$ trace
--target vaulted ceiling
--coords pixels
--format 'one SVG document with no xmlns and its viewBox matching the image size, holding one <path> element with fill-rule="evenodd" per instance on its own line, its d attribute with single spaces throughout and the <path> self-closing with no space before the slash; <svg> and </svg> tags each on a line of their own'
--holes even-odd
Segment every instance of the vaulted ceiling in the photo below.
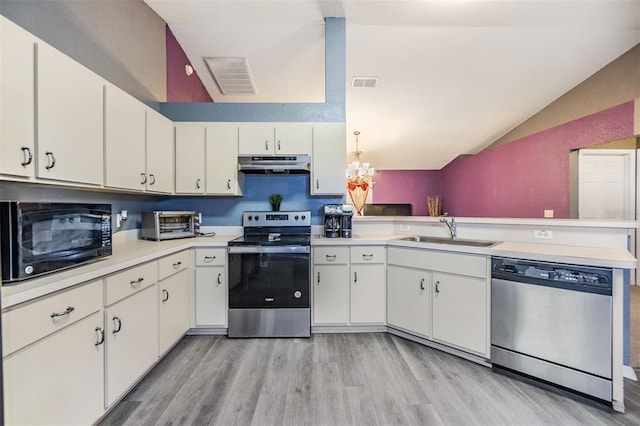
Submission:
<svg viewBox="0 0 640 426">
<path fill-rule="evenodd" d="M 478 152 L 640 42 L 640 0 L 413 0 L 296 0 L 280 1 L 258 0 L 145 0 L 169 25 L 215 102 L 324 102 L 324 17 L 346 17 L 347 83 L 346 107 L 349 151 L 355 150 L 353 131 L 361 131 L 359 140 L 364 159 L 379 169 L 439 169 L 458 155 Z M 257 88 L 257 95 L 229 96 L 220 93 L 205 64 L 203 57 L 246 56 Z M 351 79 L 356 76 L 378 77 L 376 88 L 351 88 Z"/>
</svg>

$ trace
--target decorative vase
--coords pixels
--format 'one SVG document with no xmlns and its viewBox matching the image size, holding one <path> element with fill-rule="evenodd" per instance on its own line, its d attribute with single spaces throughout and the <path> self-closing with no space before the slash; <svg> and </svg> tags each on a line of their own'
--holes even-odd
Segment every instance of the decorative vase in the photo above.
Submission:
<svg viewBox="0 0 640 426">
<path fill-rule="evenodd" d="M 280 211 L 280 203 L 271 203 L 272 211 L 276 212 Z"/>
</svg>

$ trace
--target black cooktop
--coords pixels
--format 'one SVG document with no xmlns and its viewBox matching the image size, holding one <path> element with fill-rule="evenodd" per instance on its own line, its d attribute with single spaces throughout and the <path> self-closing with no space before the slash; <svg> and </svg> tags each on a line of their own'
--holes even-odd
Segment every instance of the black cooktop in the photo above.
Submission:
<svg viewBox="0 0 640 426">
<path fill-rule="evenodd" d="M 273 234 L 249 235 L 239 237 L 228 242 L 228 246 L 290 246 L 294 245 L 301 246 L 310 246 L 310 235 L 306 234 L 300 234 L 286 235 L 274 233 Z"/>
</svg>

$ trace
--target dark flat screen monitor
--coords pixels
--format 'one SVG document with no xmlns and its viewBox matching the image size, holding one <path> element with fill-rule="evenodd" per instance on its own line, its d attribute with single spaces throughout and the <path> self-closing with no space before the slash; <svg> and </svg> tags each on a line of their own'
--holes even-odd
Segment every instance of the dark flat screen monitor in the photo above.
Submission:
<svg viewBox="0 0 640 426">
<path fill-rule="evenodd" d="M 412 204 L 390 204 L 374 203 L 372 204 L 365 204 L 363 214 L 364 212 L 364 216 L 412 216 Z"/>
</svg>

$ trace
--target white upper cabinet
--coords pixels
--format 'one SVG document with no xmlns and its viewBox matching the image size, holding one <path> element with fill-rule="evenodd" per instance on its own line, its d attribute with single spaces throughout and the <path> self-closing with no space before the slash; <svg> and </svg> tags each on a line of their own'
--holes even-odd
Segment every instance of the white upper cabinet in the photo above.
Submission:
<svg viewBox="0 0 640 426">
<path fill-rule="evenodd" d="M 174 192 L 174 127 L 173 122 L 154 110 L 146 108 L 146 168 L 147 178 L 146 189 L 150 192 L 163 193 L 170 194 Z"/>
<path fill-rule="evenodd" d="M 313 147 L 311 171 L 310 186 L 310 195 L 340 194 L 344 194 L 346 189 L 345 171 L 346 163 L 346 127 L 345 123 L 317 123 L 313 125 Z"/>
<path fill-rule="evenodd" d="M 312 125 L 309 123 L 240 123 L 239 128 L 239 155 L 279 156 L 282 155 L 310 155 L 312 143 Z"/>
<path fill-rule="evenodd" d="M 105 81 L 99 76 L 47 44 L 38 42 L 37 50 L 37 177 L 41 178 L 99 186 L 103 184 L 103 89 Z"/>
<path fill-rule="evenodd" d="M 145 162 L 145 106 L 140 102 L 120 89 L 108 83 L 105 88 L 105 186 L 118 188 L 144 191 L 148 179 Z"/>
<path fill-rule="evenodd" d="M 176 178 L 175 189 L 177 194 L 205 194 L 205 145 L 206 141 L 205 130 L 205 126 L 201 124 L 181 124 L 175 126 L 175 166 Z"/>
<path fill-rule="evenodd" d="M 238 154 L 238 123 L 212 123 L 207 125 L 206 130 L 206 169 L 207 177 L 206 190 L 207 194 L 218 195 L 242 195 L 243 187 L 242 179 L 244 175 L 238 172 L 237 160 Z"/>
<path fill-rule="evenodd" d="M 32 35 L 4 17 L 0 15 L 0 173 L 9 175 L 25 177 L 34 177 L 35 154 L 34 149 L 35 138 L 34 133 L 34 94 L 35 48 L 37 39 Z"/>
</svg>

